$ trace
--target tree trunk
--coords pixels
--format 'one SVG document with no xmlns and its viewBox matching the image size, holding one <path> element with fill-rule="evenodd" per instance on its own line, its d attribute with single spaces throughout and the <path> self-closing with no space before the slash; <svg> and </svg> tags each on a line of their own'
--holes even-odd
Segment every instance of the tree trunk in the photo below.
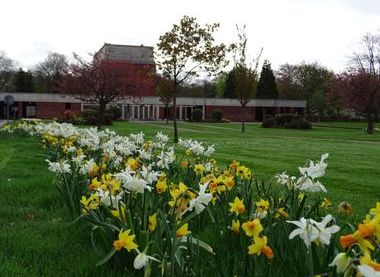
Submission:
<svg viewBox="0 0 380 277">
<path fill-rule="evenodd" d="M 242 125 L 241 132 L 244 133 L 245 131 L 245 106 L 242 106 Z"/>
<path fill-rule="evenodd" d="M 169 120 L 169 107 L 167 104 L 165 107 L 165 111 L 166 117 L 165 115 L 166 119 L 166 124 L 168 124 Z"/>
<path fill-rule="evenodd" d="M 173 116 L 174 134 L 174 143 L 178 143 L 178 132 L 177 121 L 176 114 L 177 116 L 176 109 L 176 91 L 177 85 L 175 80 L 173 94 Z"/>
<path fill-rule="evenodd" d="M 306 112 L 307 122 L 309 122 L 310 124 L 311 120 L 311 116 L 309 102 L 307 99 L 306 108 Z"/>
<path fill-rule="evenodd" d="M 106 104 L 103 102 L 99 102 L 98 116 L 97 123 L 97 128 L 100 130 L 102 128 L 104 120 L 104 116 L 106 107 Z"/>
<path fill-rule="evenodd" d="M 367 133 L 369 134 L 373 134 L 374 127 L 373 126 L 373 121 L 374 121 L 372 109 L 370 107 L 368 112 L 367 119 L 367 124 L 368 122 L 367 129 Z"/>
<path fill-rule="evenodd" d="M 368 123 L 367 130 L 368 134 L 373 134 L 374 128 L 374 118 L 376 101 L 375 100 L 375 95 L 373 92 L 370 96 L 368 106 L 368 110 L 367 119 Z"/>
</svg>

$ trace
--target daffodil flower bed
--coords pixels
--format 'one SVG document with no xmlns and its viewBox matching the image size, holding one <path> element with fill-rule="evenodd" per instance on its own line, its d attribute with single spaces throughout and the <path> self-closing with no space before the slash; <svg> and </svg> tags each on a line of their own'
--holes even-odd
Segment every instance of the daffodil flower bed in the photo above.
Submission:
<svg viewBox="0 0 380 277">
<path fill-rule="evenodd" d="M 347 203 L 340 203 L 337 219 L 329 214 L 331 203 L 326 197 L 327 189 L 321 182 L 327 167 L 328 154 L 322 154 L 320 161 L 308 161 L 305 166 L 299 168 L 299 176 L 290 176 L 285 172 L 277 175 L 268 183 L 257 181 L 253 171 L 235 160 L 228 165 L 221 166 L 213 159 L 214 147 L 192 140 L 180 140 L 177 148 L 171 145 L 166 135 L 158 132 L 153 140 L 146 140 L 143 133 L 120 136 L 109 130 L 100 131 L 93 128 L 80 129 L 68 124 L 50 123 L 35 121 L 21 121 L 16 124 L 4 126 L 2 130 L 10 132 L 21 130 L 39 138 L 48 155 L 46 160 L 48 169 L 56 174 L 55 183 L 69 212 L 75 221 L 89 226 L 89 239 L 100 254 L 98 265 L 111 262 L 122 274 L 138 276 L 262 276 L 338 276 L 380 276 L 380 201 L 369 213 L 365 220 L 356 227 L 350 221 L 351 205 Z"/>
</svg>

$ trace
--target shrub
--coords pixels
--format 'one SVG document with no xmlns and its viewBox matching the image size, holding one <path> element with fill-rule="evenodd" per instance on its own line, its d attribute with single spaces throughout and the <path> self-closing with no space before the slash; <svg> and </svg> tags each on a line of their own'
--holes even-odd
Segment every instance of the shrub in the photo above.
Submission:
<svg viewBox="0 0 380 277">
<path fill-rule="evenodd" d="M 290 114 L 279 114 L 275 116 L 277 123 L 278 126 L 284 126 L 288 125 L 292 122 L 294 121 L 298 121 L 299 120 L 299 116 L 298 115 Z"/>
<path fill-rule="evenodd" d="M 312 127 L 310 123 L 302 119 L 299 115 L 293 114 L 279 114 L 274 117 L 271 115 L 266 115 L 260 127 L 267 128 L 280 127 L 292 129 L 312 129 Z"/>
<path fill-rule="evenodd" d="M 196 122 L 200 122 L 202 121 L 203 113 L 201 109 L 194 109 L 192 115 L 192 121 Z"/>
<path fill-rule="evenodd" d="M 98 123 L 98 109 L 96 108 L 93 108 L 85 110 L 81 113 L 81 116 L 85 124 L 90 125 L 97 125 Z M 103 118 L 103 125 L 112 125 L 113 118 L 113 114 L 108 111 L 106 111 Z"/>
<path fill-rule="evenodd" d="M 108 111 L 112 116 L 114 121 L 120 120 L 122 116 L 122 111 L 120 106 L 114 105 L 116 106 L 112 106 L 107 109 L 107 113 Z"/>
<path fill-rule="evenodd" d="M 300 120 L 299 123 L 298 128 L 301 129 L 312 129 L 312 125 L 308 122 L 304 120 Z"/>
<path fill-rule="evenodd" d="M 214 121 L 219 122 L 221 122 L 223 118 L 223 111 L 220 109 L 214 109 L 211 113 L 211 117 Z"/>
<path fill-rule="evenodd" d="M 274 127 L 275 123 L 274 125 L 275 122 L 273 118 L 268 118 L 264 120 L 263 119 L 263 123 L 262 121 L 261 127 L 266 128 L 270 128 Z"/>
</svg>

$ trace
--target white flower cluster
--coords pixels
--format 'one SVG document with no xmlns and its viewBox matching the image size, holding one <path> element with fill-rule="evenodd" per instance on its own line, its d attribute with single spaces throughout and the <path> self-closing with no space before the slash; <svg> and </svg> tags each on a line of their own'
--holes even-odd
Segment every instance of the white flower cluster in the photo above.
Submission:
<svg viewBox="0 0 380 277">
<path fill-rule="evenodd" d="M 33 135 L 38 135 L 53 140 L 65 149 L 66 153 L 60 161 L 54 162 L 47 160 L 50 171 L 59 174 L 78 174 L 88 180 L 103 166 L 104 161 L 106 161 L 107 170 L 116 181 L 120 183 L 121 187 L 116 194 L 102 188 L 97 188 L 95 193 L 103 204 L 116 208 L 124 193 L 140 193 L 151 192 L 155 183 L 165 170 L 169 170 L 176 160 L 175 148 L 169 145 L 169 137 L 159 131 L 152 141 L 146 141 L 143 133 L 132 134 L 128 136 L 121 136 L 112 131 L 106 130 L 99 131 L 95 128 L 79 128 L 70 124 L 53 122 L 47 123 L 41 123 L 35 124 L 23 124 L 18 127 Z M 189 210 L 200 214 L 212 199 L 211 193 L 206 193 L 207 184 L 201 185 L 198 196 L 191 201 Z M 196 156 L 210 157 L 215 151 L 213 145 L 206 148 L 200 142 L 189 140 L 180 140 L 180 145 L 189 148 Z M 130 158 L 137 164 L 133 166 L 128 163 Z M 66 140 L 71 142 L 67 147 L 64 145 Z M 212 168 L 211 163 L 208 167 Z"/>
<path fill-rule="evenodd" d="M 324 161 L 328 158 L 329 154 L 328 153 L 321 155 L 321 159 L 319 162 L 315 163 L 311 160 L 308 167 L 299 167 L 300 176 L 298 178 L 294 176 L 290 176 L 286 174 L 286 172 L 281 173 L 276 175 L 276 179 L 278 183 L 282 185 L 286 185 L 289 187 L 294 187 L 302 191 L 311 192 L 327 192 L 325 186 L 317 179 L 322 177 L 325 175 L 325 171 L 327 167 L 327 163 Z"/>
<path fill-rule="evenodd" d="M 287 222 L 295 225 L 298 227 L 289 234 L 289 239 L 293 239 L 294 237 L 299 236 L 303 240 L 307 247 L 311 247 L 310 246 L 312 242 L 317 241 L 325 245 L 329 245 L 332 235 L 340 230 L 340 227 L 336 225 L 332 225 L 328 228 L 327 226 L 332 219 L 333 221 L 333 217 L 329 214 L 324 217 L 321 222 L 317 222 L 312 219 L 306 219 L 303 217 L 298 221 L 287 221 Z"/>
<path fill-rule="evenodd" d="M 214 145 L 211 145 L 206 148 L 202 145 L 202 142 L 195 141 L 190 139 L 185 140 L 179 139 L 179 145 L 183 147 L 185 147 L 197 156 L 202 156 L 209 157 L 214 153 L 215 149 L 214 150 Z"/>
</svg>

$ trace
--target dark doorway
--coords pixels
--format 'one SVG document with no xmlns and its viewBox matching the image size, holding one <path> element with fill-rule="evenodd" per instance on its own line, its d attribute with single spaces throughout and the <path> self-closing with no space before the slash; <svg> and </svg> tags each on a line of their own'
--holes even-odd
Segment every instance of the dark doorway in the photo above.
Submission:
<svg viewBox="0 0 380 277">
<path fill-rule="evenodd" d="M 263 121 L 263 109 L 265 108 L 261 107 L 256 107 L 255 110 L 255 120 L 260 122 Z"/>
</svg>

